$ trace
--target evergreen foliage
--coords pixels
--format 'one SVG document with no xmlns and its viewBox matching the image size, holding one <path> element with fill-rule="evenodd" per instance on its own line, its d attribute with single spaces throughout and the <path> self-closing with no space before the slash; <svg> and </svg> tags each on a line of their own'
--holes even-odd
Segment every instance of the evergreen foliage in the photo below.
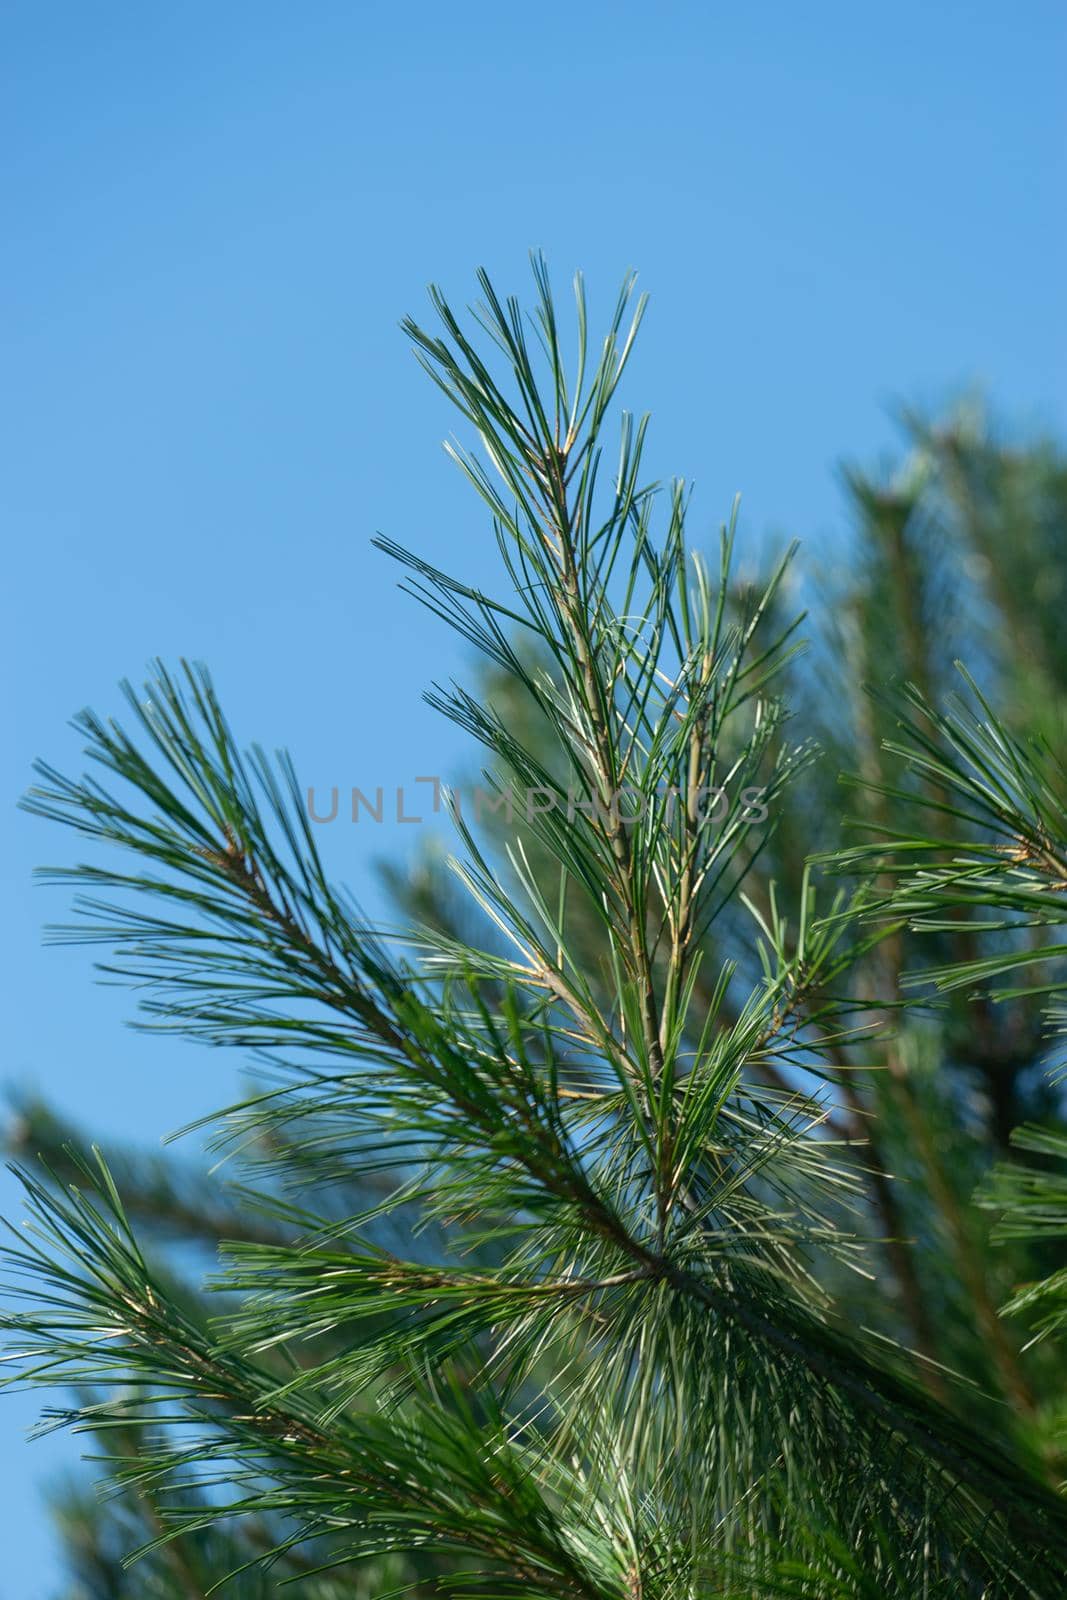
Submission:
<svg viewBox="0 0 1067 1600">
<path fill-rule="evenodd" d="M 412 916 L 402 937 L 375 930 L 326 873 L 302 789 L 288 761 L 239 745 L 203 669 L 159 667 L 143 692 L 127 687 L 126 723 L 81 715 L 93 775 L 71 779 L 43 765 L 29 808 L 77 833 L 89 859 L 49 875 L 79 890 L 70 936 L 102 946 L 105 972 L 136 987 L 144 1025 L 254 1054 L 259 1077 L 210 1127 L 235 1182 L 130 1151 L 95 1155 L 44 1106 L 22 1104 L 16 1124 L 31 1227 L 6 1248 L 5 1346 L 17 1379 L 53 1394 L 44 1422 L 89 1433 L 114 1490 L 102 1507 L 69 1487 L 56 1502 L 73 1575 L 66 1598 L 273 1594 L 288 1582 L 312 1600 L 400 1593 L 661 1600 L 695 1597 L 1059 1596 L 1067 1560 L 1063 1451 L 1066 1184 L 1058 1103 L 1046 1083 L 1042 1006 L 1060 981 L 1054 927 L 1067 919 L 1067 791 L 1057 759 L 1067 662 L 1052 616 L 1067 568 L 1062 535 L 1067 476 L 1054 451 L 1000 448 L 964 415 L 942 431 L 910 419 L 910 470 L 890 484 L 848 474 L 859 548 L 848 578 L 817 596 L 814 649 L 802 658 L 789 551 L 759 584 L 737 578 L 732 520 L 711 564 L 687 537 L 688 492 L 644 480 L 645 420 L 611 419 L 643 307 L 627 281 L 601 345 L 590 344 L 581 282 L 567 339 L 538 260 L 532 316 L 481 278 L 482 303 L 464 320 L 434 291 L 435 330 L 406 325 L 420 359 L 480 445 L 452 452 L 486 506 L 501 561 L 502 593 L 493 597 L 384 540 L 413 594 L 482 655 L 478 681 L 434 689 L 431 700 L 483 747 L 484 783 L 515 799 L 478 826 L 457 811 L 458 860 L 396 887 Z M 976 712 L 944 704 L 957 643 L 937 621 L 947 608 L 974 651 Z M 862 843 L 843 831 L 840 768 L 857 774 L 850 796 Z M 1032 1349 L 999 1306 L 1011 1300 L 1043 1336 Z M 913 687 L 868 699 L 868 681 Z"/>
</svg>

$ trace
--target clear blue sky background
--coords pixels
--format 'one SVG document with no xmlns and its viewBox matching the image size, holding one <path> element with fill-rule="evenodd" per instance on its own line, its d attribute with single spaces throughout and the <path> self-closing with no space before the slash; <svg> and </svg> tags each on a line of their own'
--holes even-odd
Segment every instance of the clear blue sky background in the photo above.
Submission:
<svg viewBox="0 0 1067 1600">
<path fill-rule="evenodd" d="M 544 247 L 561 286 L 580 264 L 601 303 L 630 264 L 654 296 L 627 398 L 653 410 L 653 465 L 697 479 L 696 525 L 713 529 L 742 489 L 747 529 L 797 532 L 822 559 L 841 559 L 838 457 L 876 458 L 893 444 L 886 404 L 902 398 L 931 403 L 976 380 L 1008 419 L 1067 432 L 1064 77 L 1067 15 L 1061 3 L 727 4 L 514 4 L 73 3 L 0 4 L 3 258 L 2 510 L 8 580 L 4 680 L 12 711 L 2 755 L 8 902 L 4 923 L 8 1078 L 40 1087 L 96 1131 L 150 1140 L 227 1097 L 238 1065 L 231 1057 L 138 1038 L 123 1028 L 129 997 L 91 986 L 88 953 L 40 949 L 40 923 L 63 912 L 63 892 L 29 888 L 31 865 L 68 856 L 73 842 L 11 811 L 35 755 L 76 763 L 67 717 L 82 704 L 114 708 L 116 680 L 156 654 L 206 658 L 242 733 L 291 747 L 308 782 L 371 785 L 463 769 L 459 737 L 419 705 L 422 687 L 461 662 L 454 644 L 397 592 L 390 564 L 368 546 L 378 528 L 454 568 L 486 578 L 492 557 L 483 517 L 438 447 L 452 420 L 395 329 L 433 277 L 462 300 L 482 262 L 508 287 L 525 287 L 527 248 Z M 71 1442 L 23 1447 L 30 1402 L 0 1403 L 1 1596 L 45 1600 L 57 1576 L 35 1481 L 77 1451 Z M 346 828 L 328 838 L 338 871 L 366 895 L 374 854 L 410 848 L 416 830 Z"/>
</svg>

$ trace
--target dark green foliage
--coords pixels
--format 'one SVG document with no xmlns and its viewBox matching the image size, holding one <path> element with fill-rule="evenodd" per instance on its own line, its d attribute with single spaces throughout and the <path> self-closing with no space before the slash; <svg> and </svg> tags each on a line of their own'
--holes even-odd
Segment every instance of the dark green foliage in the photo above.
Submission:
<svg viewBox="0 0 1067 1600">
<path fill-rule="evenodd" d="M 210 1134 L 239 1179 L 227 1187 L 131 1154 L 86 1160 L 40 1108 L 24 1107 L 23 1145 L 47 1159 L 23 1173 L 34 1229 L 8 1249 L 7 1351 L 23 1380 L 61 1392 L 50 1419 L 92 1433 L 119 1492 L 107 1514 L 62 1501 L 83 1594 L 198 1595 L 223 1582 L 252 1597 L 292 1581 L 313 1600 L 398 1592 L 658 1600 L 703 1596 L 1058 1596 L 1067 1559 L 1067 1522 L 1050 1410 L 1062 1403 L 1061 1370 L 1002 1323 L 986 1212 L 970 1198 L 1025 1104 L 1042 1034 L 1029 978 L 995 1023 L 986 979 L 1048 961 L 1047 928 L 1064 901 L 1045 871 L 1062 842 L 1059 777 L 1016 758 L 1009 737 L 931 710 L 948 668 L 933 611 L 954 583 L 953 551 L 983 552 L 1004 498 L 1027 506 L 1027 560 L 1054 562 L 1055 460 L 1026 458 L 1013 473 L 978 436 L 920 434 L 918 469 L 891 491 L 851 476 L 863 557 L 805 665 L 781 561 L 759 586 L 735 580 L 731 522 L 713 568 L 687 546 L 685 489 L 644 483 L 644 426 L 623 415 L 618 447 L 604 433 L 642 309 L 627 284 L 600 352 L 589 352 L 579 283 L 574 358 L 567 357 L 541 263 L 532 319 L 484 280 L 473 332 L 435 295 L 440 333 L 407 327 L 423 363 L 477 435 L 485 457 L 454 453 L 488 507 L 505 577 L 496 599 L 392 546 L 413 592 L 486 658 L 482 682 L 431 697 L 486 750 L 485 782 L 519 797 L 515 819 L 455 817 L 462 859 L 421 881 L 404 939 L 376 934 L 327 876 L 289 763 L 240 749 L 203 670 L 158 671 L 142 693 L 127 689 L 130 731 L 87 712 L 79 719 L 96 776 L 73 781 L 45 767 L 28 805 L 91 844 L 92 861 L 51 875 L 80 889 L 73 936 L 105 946 L 108 973 L 137 987 L 145 1025 L 257 1053 L 262 1075 Z M 1000 1258 L 1011 1272 L 1059 1221 L 1050 1192 L 1016 1170 L 985 1195 L 1015 1201 Z M 918 684 L 910 741 L 892 735 L 894 711 L 861 696 L 858 680 L 898 672 Z M 842 854 L 835 763 L 858 771 L 866 845 Z M 1061 682 L 1052 634 L 1032 629 L 1026 681 Z M 826 884 L 804 858 L 818 846 L 864 879 L 854 894 Z M 943 1013 L 910 983 L 926 939 L 936 943 Z M 997 603 L 977 568 L 958 594 L 979 627 Z M 990 647 L 981 666 L 1018 716 L 1027 698 Z M 188 1246 L 218 1245 L 218 1264 L 193 1285 Z M 969 782 L 975 755 L 1000 762 L 998 788 Z M 996 955 L 971 953 L 997 906 Z M 914 816 L 941 826 L 928 841 L 903 839 Z M 115 1560 L 143 1547 L 127 1578 Z"/>
</svg>

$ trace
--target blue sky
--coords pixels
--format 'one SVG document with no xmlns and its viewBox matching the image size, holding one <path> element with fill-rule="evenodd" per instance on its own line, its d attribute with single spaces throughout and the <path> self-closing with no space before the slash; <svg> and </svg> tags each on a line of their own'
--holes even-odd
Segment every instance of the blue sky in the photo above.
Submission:
<svg viewBox="0 0 1067 1600">
<path fill-rule="evenodd" d="M 33 3 L 0 5 L 0 105 L 4 233 L 1 505 L 8 557 L 5 679 L 11 711 L 4 747 L 8 1080 L 38 1086 L 97 1132 L 152 1140 L 228 1096 L 238 1064 L 230 1057 L 130 1034 L 128 996 L 92 986 L 88 953 L 40 948 L 40 924 L 64 911 L 62 892 L 30 888 L 32 865 L 69 856 L 73 843 L 11 810 L 37 754 L 73 766 L 79 752 L 65 722 L 82 704 L 114 709 L 116 682 L 156 654 L 205 658 L 242 734 L 291 748 L 308 783 L 372 786 L 465 769 L 458 735 L 419 703 L 424 686 L 463 667 L 455 644 L 396 590 L 396 572 L 369 544 L 378 529 L 462 573 L 489 579 L 493 553 L 479 509 L 438 446 L 453 420 L 406 350 L 398 319 L 422 310 L 431 277 L 462 302 L 481 263 L 507 288 L 526 289 L 528 248 L 544 248 L 561 290 L 579 265 L 600 305 L 632 265 L 653 298 L 625 398 L 653 414 L 652 466 L 696 480 L 694 529 L 714 529 L 740 489 L 747 531 L 799 534 L 812 562 L 845 559 L 835 462 L 890 451 L 894 401 L 934 404 L 975 383 L 1011 423 L 1067 433 L 1064 73 L 1067 68 L 1067 15 L 1059 3 L 828 4 L 460 5 Z M 6 1540 L 0 1596 L 46 1600 L 56 1576 L 36 1481 L 75 1452 L 71 1443 L 22 1446 L 30 1402 L 0 1404 L 0 1499 L 19 1538 Z M 336 871 L 370 900 L 373 856 L 411 848 L 418 830 L 345 826 L 328 836 Z"/>
</svg>

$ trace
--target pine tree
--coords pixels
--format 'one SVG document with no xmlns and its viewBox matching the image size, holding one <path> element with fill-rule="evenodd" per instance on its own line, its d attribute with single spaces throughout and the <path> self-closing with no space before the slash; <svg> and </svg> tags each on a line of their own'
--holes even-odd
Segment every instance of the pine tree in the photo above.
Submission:
<svg viewBox="0 0 1067 1600">
<path fill-rule="evenodd" d="M 758 586 L 736 580 L 729 523 L 714 568 L 688 545 L 686 490 L 643 482 L 644 422 L 608 423 L 643 307 L 627 282 L 600 352 L 589 352 L 580 282 L 572 364 L 541 263 L 531 319 L 484 278 L 472 330 L 434 293 L 439 332 L 407 326 L 422 361 L 483 447 L 455 457 L 488 507 L 506 586 L 495 599 L 388 543 L 415 594 L 485 657 L 481 685 L 434 691 L 434 702 L 485 748 L 485 784 L 514 802 L 480 833 L 458 813 L 460 909 L 435 874 L 404 941 L 378 935 L 326 875 L 295 773 L 235 741 L 205 672 L 159 670 L 143 695 L 127 690 L 133 734 L 88 712 L 80 720 L 100 778 L 71 780 L 45 767 L 30 806 L 102 846 L 98 862 L 56 875 L 81 887 L 79 933 L 111 949 L 108 970 L 139 986 L 147 1024 L 257 1053 L 263 1080 L 216 1121 L 214 1144 L 241 1153 L 242 1184 L 216 1195 L 168 1164 L 83 1157 L 40 1108 L 24 1107 L 24 1142 L 47 1159 L 23 1175 L 36 1233 L 8 1251 L 8 1343 L 27 1381 L 74 1392 L 50 1417 L 94 1433 L 120 1492 L 107 1522 L 66 1496 L 68 1539 L 88 1529 L 81 1594 L 200 1595 L 235 1571 L 229 1592 L 259 1596 L 291 1580 L 313 1599 L 447 1588 L 496 1596 L 1058 1595 L 1067 1546 L 1056 1433 L 1044 1410 L 1062 1397 L 1062 1371 L 1002 1321 L 985 1215 L 970 1196 L 1027 1097 L 1026 1070 L 1043 1049 L 1033 999 L 919 1009 L 909 981 L 919 948 L 936 939 L 946 968 L 983 979 L 977 900 L 959 899 L 929 928 L 913 896 L 957 893 L 952 874 L 913 885 L 886 844 L 906 817 L 941 818 L 943 854 L 982 837 L 974 816 L 952 805 L 954 767 L 917 761 L 893 734 L 894 712 L 859 693 L 863 678 L 910 677 L 929 729 L 950 661 L 932 617 L 965 549 L 981 558 L 1005 514 L 1024 529 L 1011 577 L 974 565 L 970 608 L 1022 612 L 1027 569 L 1054 572 L 1064 476 L 1053 457 L 1012 458 L 961 427 L 941 434 L 911 424 L 916 453 L 906 480 L 886 486 L 850 476 L 865 554 L 807 666 L 799 660 L 784 558 Z M 1040 680 L 1046 711 L 1063 681 L 1056 631 L 1028 621 L 1025 682 L 986 652 L 1014 715 Z M 878 837 L 861 855 L 841 849 L 836 766 L 859 769 L 861 819 Z M 166 1239 L 226 1242 L 202 1285 L 177 1270 Z M 804 859 L 815 847 L 866 881 L 840 892 Z M 1045 1250 L 1002 1225 L 1005 1271 Z M 126 1574 L 120 1559 L 140 1544 L 151 1548 Z"/>
<path fill-rule="evenodd" d="M 966 923 L 974 945 L 968 959 L 953 959 L 908 975 L 913 986 L 932 988 L 935 997 L 963 997 L 964 1005 L 999 1008 L 1017 1000 L 1044 1002 L 1046 1035 L 1038 1063 L 1055 1083 L 1062 1077 L 1067 1026 L 1067 947 L 1058 931 L 1067 924 L 1067 768 L 1044 736 L 1018 737 L 992 706 L 960 663 L 961 689 L 941 708 L 910 683 L 886 697 L 898 720 L 897 752 L 939 799 L 920 806 L 927 828 L 853 847 L 836 857 L 839 869 L 869 871 L 886 891 L 871 915 L 905 916 L 915 933 L 937 941 Z M 1028 1318 L 1039 1340 L 1053 1340 L 1067 1328 L 1067 1270 L 1061 1246 L 1067 1236 L 1067 1133 L 1060 1127 L 1025 1122 L 1009 1131 L 1012 1148 L 1043 1160 L 1026 1164 L 1002 1162 L 993 1171 L 979 1201 L 998 1217 L 997 1236 L 1001 1243 L 1022 1240 L 1045 1247 L 1045 1274 L 1017 1287 L 1005 1310 Z M 1061 1394 L 1049 1422 L 1061 1445 L 1067 1441 Z"/>
</svg>

